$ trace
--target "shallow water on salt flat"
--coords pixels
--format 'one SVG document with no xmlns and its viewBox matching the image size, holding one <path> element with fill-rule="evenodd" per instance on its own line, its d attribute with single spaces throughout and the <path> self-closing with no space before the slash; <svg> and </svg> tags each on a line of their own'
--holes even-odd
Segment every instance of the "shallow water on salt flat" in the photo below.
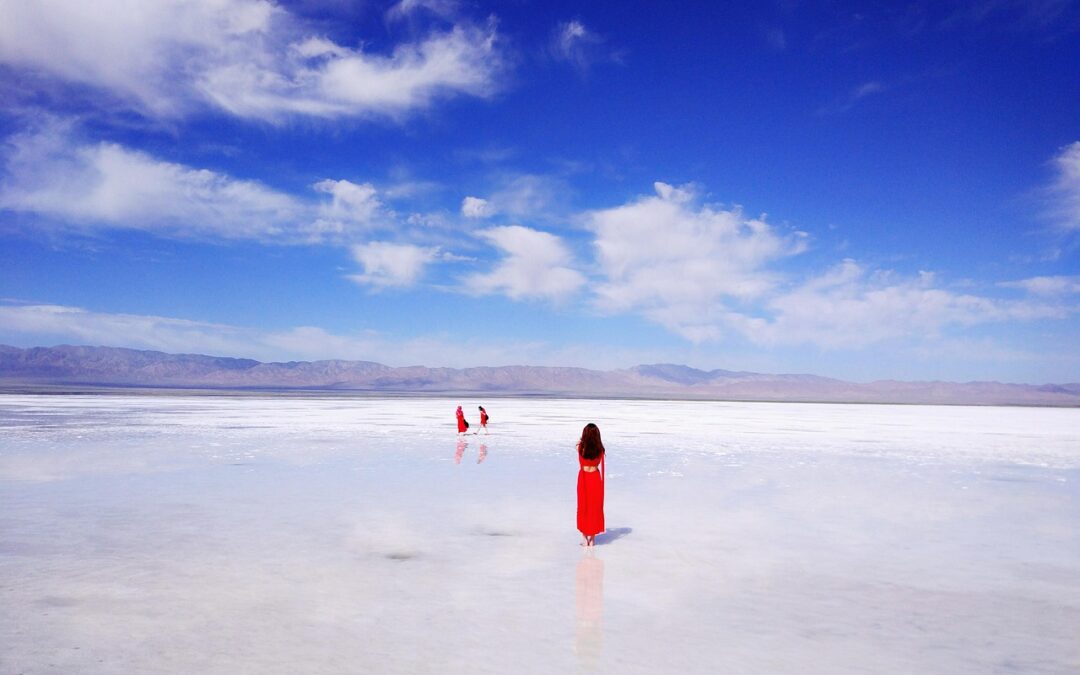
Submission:
<svg viewBox="0 0 1080 675">
<path fill-rule="evenodd" d="M 1080 664 L 1080 409 L 633 401 L 245 396 L 0 396 L 0 672 L 671 672 L 1078 672 Z M 586 420 L 600 424 L 609 452 L 607 534 L 593 552 L 579 549 L 574 529 L 575 440 Z M 491 433 L 456 437 L 452 412 L 460 402 L 475 428 L 477 402 L 492 413 Z"/>
</svg>

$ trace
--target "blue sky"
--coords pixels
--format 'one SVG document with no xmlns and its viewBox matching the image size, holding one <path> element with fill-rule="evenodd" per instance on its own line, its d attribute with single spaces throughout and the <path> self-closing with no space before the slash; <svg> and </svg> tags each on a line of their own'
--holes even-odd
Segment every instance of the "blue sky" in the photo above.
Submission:
<svg viewBox="0 0 1080 675">
<path fill-rule="evenodd" d="M 615 368 L 655 362 L 774 372 L 808 372 L 851 379 L 991 379 L 1024 382 L 1080 382 L 1080 3 L 1066 1 L 661 3 L 625 2 L 284 2 L 193 0 L 148 3 L 0 0 L 0 342 L 16 345 L 98 344 L 278 360 L 340 358 L 435 366 L 527 364 Z"/>
</svg>

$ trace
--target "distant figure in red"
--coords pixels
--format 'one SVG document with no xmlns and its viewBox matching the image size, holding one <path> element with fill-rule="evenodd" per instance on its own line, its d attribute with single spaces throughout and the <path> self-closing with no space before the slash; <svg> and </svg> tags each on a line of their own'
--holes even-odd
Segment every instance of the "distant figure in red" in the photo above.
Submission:
<svg viewBox="0 0 1080 675">
<path fill-rule="evenodd" d="M 457 423 L 457 429 L 459 434 L 465 433 L 469 427 L 469 423 L 465 420 L 463 411 L 461 406 L 458 406 L 456 411 Z"/>
<path fill-rule="evenodd" d="M 483 406 L 478 406 L 480 414 L 480 422 L 481 426 L 484 430 L 487 434 L 487 424 L 489 417 L 486 411 Z"/>
<path fill-rule="evenodd" d="M 577 528 L 582 534 L 584 538 L 583 546 L 594 546 L 595 535 L 605 531 L 604 512 L 604 463 L 605 451 L 598 427 L 590 422 L 584 428 L 577 449 L 580 467 L 577 486 Z"/>
</svg>

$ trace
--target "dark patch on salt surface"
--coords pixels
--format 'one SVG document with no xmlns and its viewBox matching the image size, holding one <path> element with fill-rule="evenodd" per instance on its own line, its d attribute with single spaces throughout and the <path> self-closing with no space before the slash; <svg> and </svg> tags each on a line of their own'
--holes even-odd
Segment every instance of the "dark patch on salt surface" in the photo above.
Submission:
<svg viewBox="0 0 1080 675">
<path fill-rule="evenodd" d="M 51 607 L 71 607 L 79 604 L 78 600 L 74 598 L 57 596 L 44 596 L 38 600 L 38 604 L 41 605 Z"/>
<path fill-rule="evenodd" d="M 509 532 L 495 531 L 485 531 L 481 534 L 491 537 L 507 537 L 514 536 L 514 534 Z"/>
<path fill-rule="evenodd" d="M 386 558 L 391 560 L 398 561 L 404 561 L 412 559 L 418 556 L 417 554 L 409 552 L 393 552 L 385 554 Z"/>
</svg>

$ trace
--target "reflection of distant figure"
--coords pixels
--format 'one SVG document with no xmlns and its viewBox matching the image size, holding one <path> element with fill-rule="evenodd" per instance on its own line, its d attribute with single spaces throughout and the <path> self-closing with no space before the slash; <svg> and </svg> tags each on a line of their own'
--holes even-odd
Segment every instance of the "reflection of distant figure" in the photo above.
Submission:
<svg viewBox="0 0 1080 675">
<path fill-rule="evenodd" d="M 604 463 L 605 451 L 598 427 L 592 422 L 584 427 L 581 438 L 577 446 L 580 467 L 577 486 L 577 528 L 582 534 L 585 540 L 582 545 L 593 546 L 596 534 L 604 531 Z"/>
<path fill-rule="evenodd" d="M 602 651 L 603 643 L 602 619 L 603 611 L 603 583 L 604 565 L 602 560 L 594 556 L 594 549 L 587 549 L 586 553 L 578 563 L 576 569 L 576 632 L 575 649 L 580 665 L 589 670 L 595 667 Z"/>
<path fill-rule="evenodd" d="M 468 442 L 462 439 L 457 442 L 455 454 L 455 464 L 460 464 L 465 451 L 468 446 Z"/>
<path fill-rule="evenodd" d="M 486 444 L 480 443 L 479 449 L 477 463 L 478 464 L 484 461 L 486 458 L 488 450 Z"/>
<path fill-rule="evenodd" d="M 457 429 L 459 434 L 465 433 L 469 427 L 469 423 L 465 419 L 463 411 L 461 406 L 458 406 L 456 411 L 457 425 Z"/>
<path fill-rule="evenodd" d="M 480 424 L 486 434 L 487 432 L 487 423 L 489 419 L 489 416 L 483 406 L 478 406 L 480 415 Z"/>
</svg>

